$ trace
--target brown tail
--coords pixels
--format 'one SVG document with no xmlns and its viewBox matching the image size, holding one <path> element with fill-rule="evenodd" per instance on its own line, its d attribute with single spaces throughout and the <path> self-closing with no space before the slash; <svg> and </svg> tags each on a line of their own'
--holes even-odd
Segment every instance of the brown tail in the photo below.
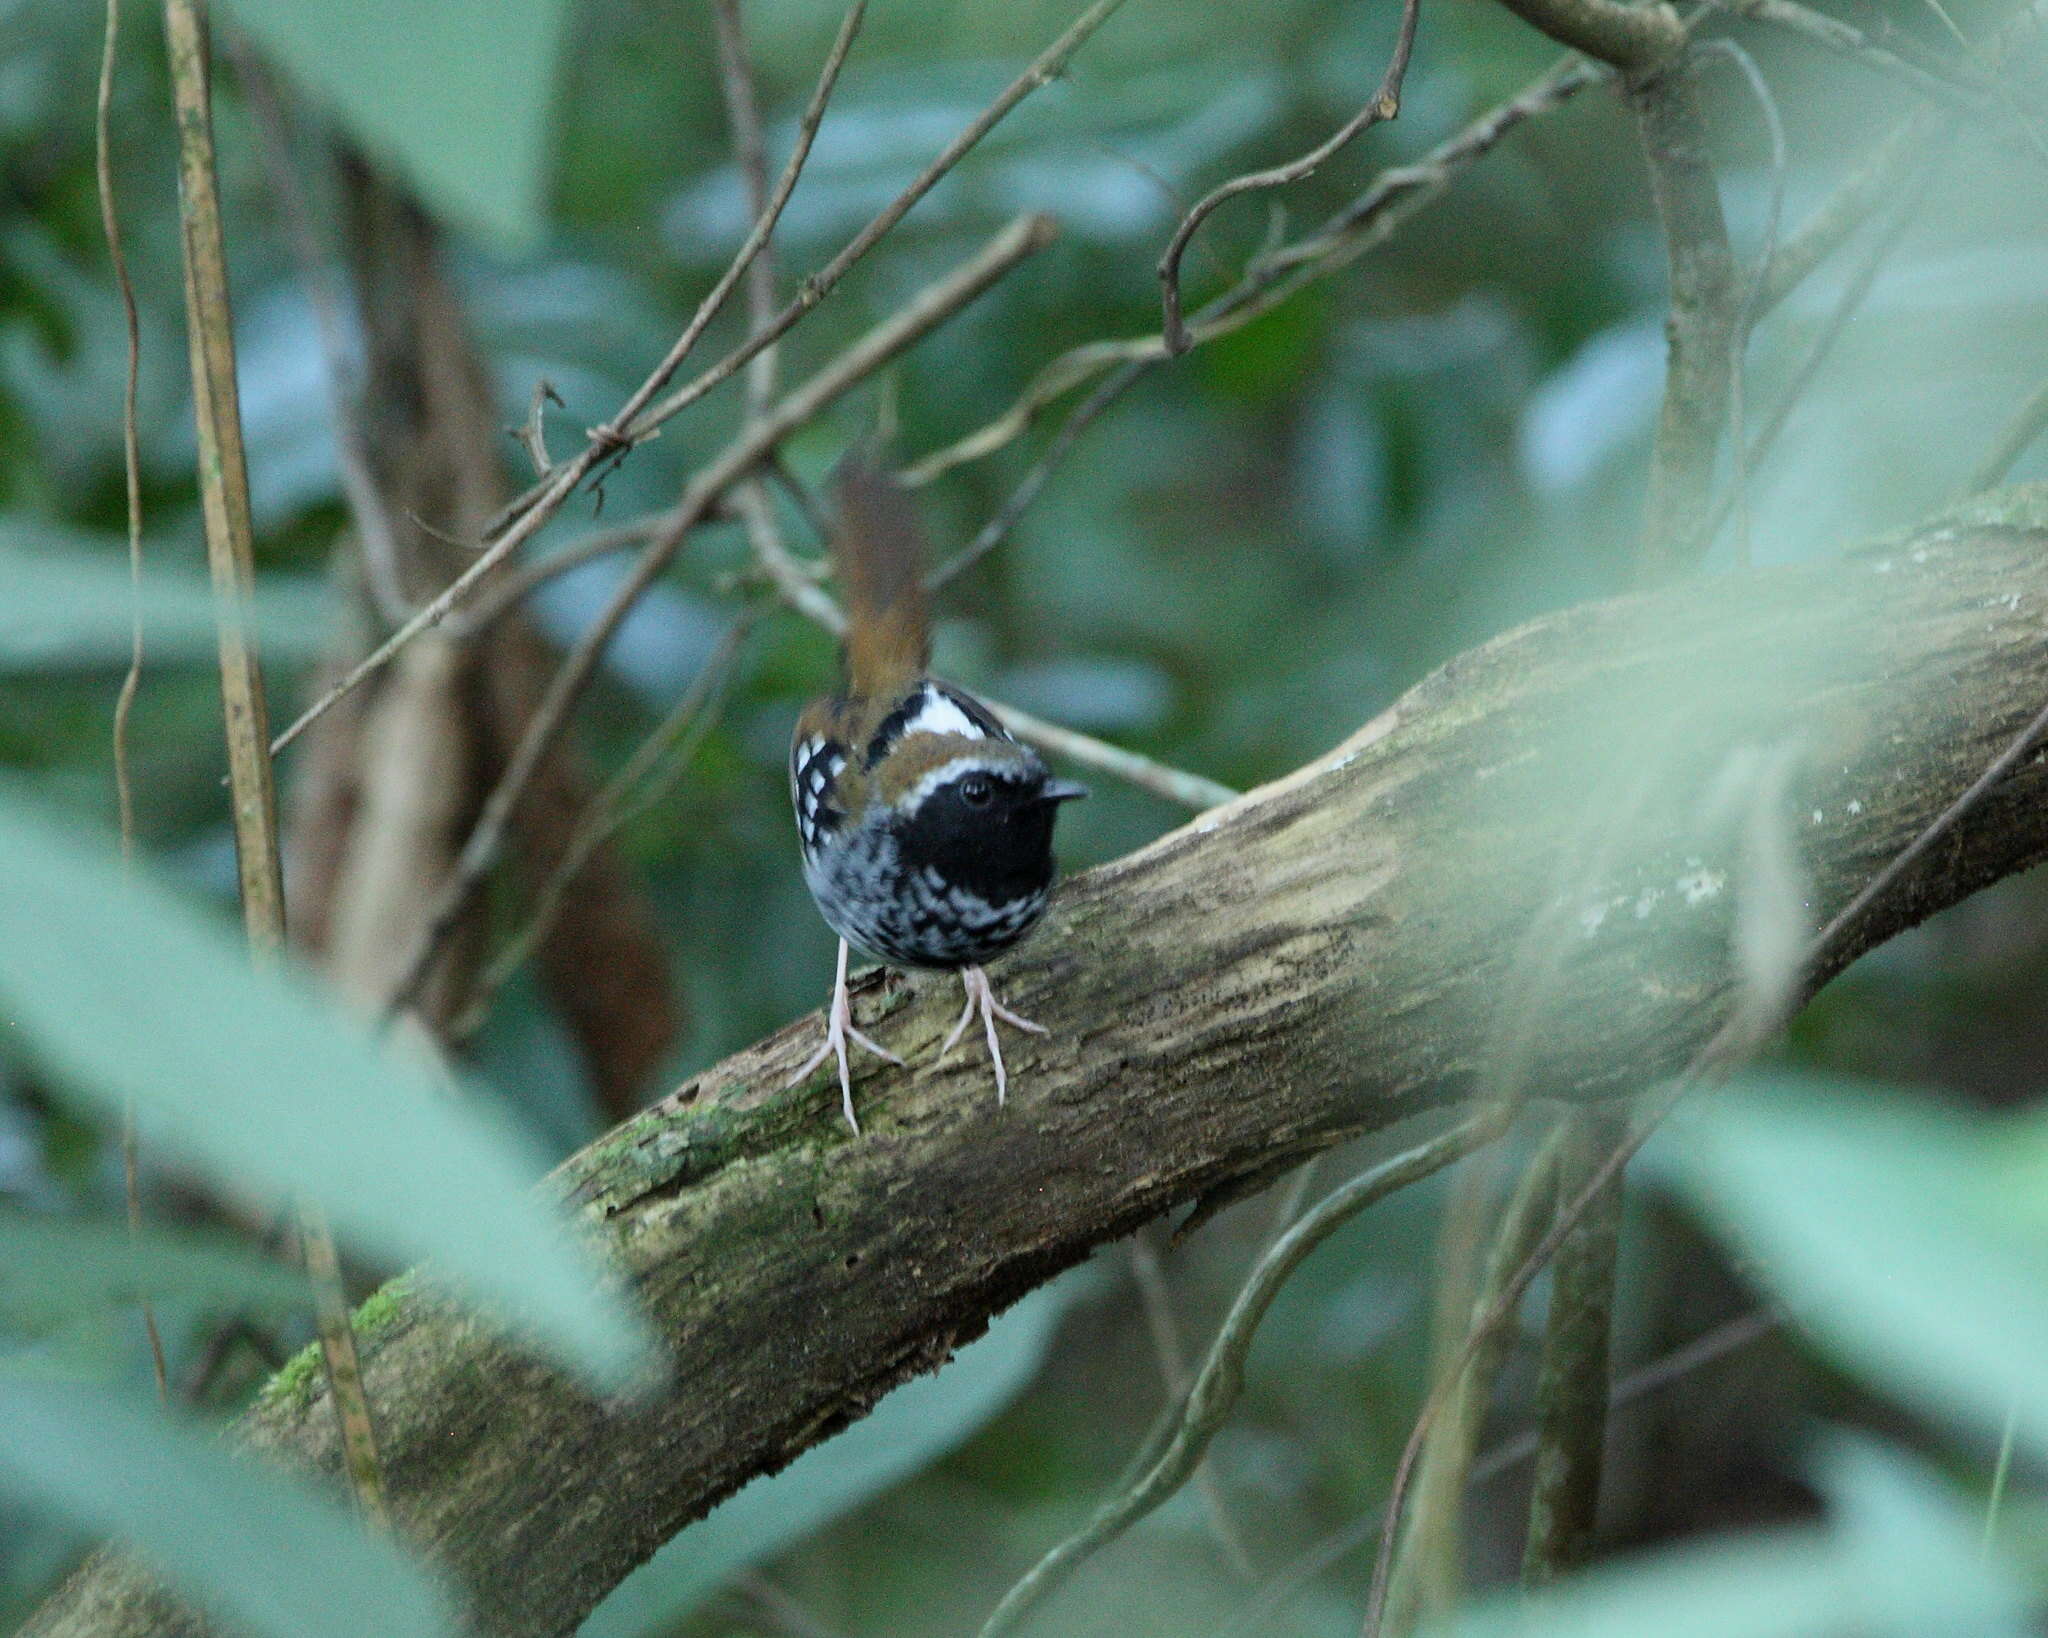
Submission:
<svg viewBox="0 0 2048 1638">
<path fill-rule="evenodd" d="M 925 670 L 930 658 L 929 617 L 922 580 L 924 551 L 922 530 L 907 490 L 857 452 L 842 460 L 834 481 L 836 528 L 834 556 L 849 619 L 843 645 L 848 689 L 856 696 L 885 696 Z"/>
</svg>

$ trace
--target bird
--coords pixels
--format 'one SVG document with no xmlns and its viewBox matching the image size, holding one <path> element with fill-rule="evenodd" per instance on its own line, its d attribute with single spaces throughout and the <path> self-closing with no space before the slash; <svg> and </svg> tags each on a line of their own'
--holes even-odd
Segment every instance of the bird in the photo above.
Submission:
<svg viewBox="0 0 2048 1638">
<path fill-rule="evenodd" d="M 1055 778 L 1036 751 L 1018 742 L 987 707 L 963 689 L 930 676 L 930 616 L 923 582 L 924 534 L 907 491 L 862 450 L 843 458 L 832 482 L 832 556 L 845 607 L 839 688 L 805 707 L 794 729 L 788 773 L 806 886 L 840 943 L 824 1041 L 787 1084 L 794 1087 L 835 1056 L 845 1120 L 858 1135 L 847 1052 L 849 1042 L 901 1067 L 903 1060 L 854 1027 L 846 978 L 852 948 L 899 967 L 958 971 L 966 1004 L 937 1056 L 943 1061 L 978 1014 L 985 1035 L 1001 1106 L 1008 1084 L 996 1023 L 1040 1035 L 1048 1032 L 997 999 L 982 965 L 1026 938 L 1044 915 L 1054 876 L 1052 837 L 1060 804 L 1087 795 L 1083 785 Z"/>
</svg>

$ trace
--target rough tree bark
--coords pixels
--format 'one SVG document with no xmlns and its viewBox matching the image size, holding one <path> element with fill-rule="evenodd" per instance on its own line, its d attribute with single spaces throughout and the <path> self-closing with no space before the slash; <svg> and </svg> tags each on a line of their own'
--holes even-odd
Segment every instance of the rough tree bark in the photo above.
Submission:
<svg viewBox="0 0 2048 1638">
<path fill-rule="evenodd" d="M 1627 1093 L 1680 1066 L 1726 1015 L 1742 814 L 1724 819 L 1746 747 L 1798 747 L 1792 823 L 1824 919 L 1925 826 L 2030 719 L 2048 689 L 2048 496 L 2014 491 L 1971 518 L 1822 565 L 1735 575 L 1572 609 L 1512 631 L 1445 666 L 1327 757 L 1065 887 L 1047 928 L 1001 971 L 1005 996 L 1053 1028 L 1049 1040 L 1012 1045 L 1013 1098 L 1000 1112 L 979 1058 L 930 1063 L 958 990 L 942 976 L 874 976 L 858 990 L 859 1018 L 914 1067 L 865 1066 L 858 1091 L 867 1134 L 846 1133 L 828 1074 L 783 1091 L 820 1025 L 811 1017 L 722 1063 L 566 1163 L 552 1181 L 605 1242 L 674 1350 L 672 1387 L 644 1400 L 600 1404 L 446 1307 L 407 1290 L 358 1318 L 400 1525 L 469 1589 L 481 1629 L 504 1634 L 566 1634 L 631 1567 L 723 1496 L 849 1422 L 905 1377 L 936 1365 L 1015 1297 L 1155 1215 L 1337 1141 L 1467 1097 L 1502 1050 L 1502 1005 L 1540 965 L 1550 984 L 1522 1039 L 1535 1089 L 1562 1098 Z M 2048 853 L 2048 777 L 2031 757 L 1867 917 L 1844 957 Z M 40 1638 L 193 1630 L 118 1559 L 89 1564 L 24 1630 Z M 333 1423 L 312 1372 L 286 1372 L 243 1423 L 248 1440 L 282 1460 L 334 1469 Z"/>
</svg>

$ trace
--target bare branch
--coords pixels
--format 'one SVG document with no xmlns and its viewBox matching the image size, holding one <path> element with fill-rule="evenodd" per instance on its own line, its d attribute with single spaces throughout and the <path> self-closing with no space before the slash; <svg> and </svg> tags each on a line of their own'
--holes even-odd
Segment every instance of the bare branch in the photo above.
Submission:
<svg viewBox="0 0 2048 1638">
<path fill-rule="evenodd" d="M 1288 185 L 1311 176 L 1325 162 L 1373 126 L 1398 117 L 1401 89 L 1413 48 L 1421 0 L 1404 0 L 1395 46 L 1378 88 L 1362 109 L 1323 142 L 1287 164 L 1233 178 L 1205 195 L 1180 221 L 1158 265 L 1157 274 L 1162 287 L 1163 316 L 1162 341 L 1169 356 L 1185 353 L 1193 343 L 1182 317 L 1180 265 L 1189 242 L 1209 216 L 1224 203 L 1245 193 Z"/>
<path fill-rule="evenodd" d="M 451 622 L 450 636 L 459 642 L 472 639 L 491 627 L 543 585 L 598 560 L 644 543 L 659 526 L 659 514 L 597 531 L 540 559 L 511 567 Z M 713 507 L 704 520 L 709 522 L 724 516 L 722 507 Z"/>
<path fill-rule="evenodd" d="M 1983 120 L 2000 129 L 2011 123 L 2006 109 L 1999 105 L 1990 86 L 1977 82 L 1969 70 L 1944 72 L 1906 60 L 1877 43 L 1855 25 L 1791 0 L 1735 0 L 1735 9 L 1745 18 L 1791 33 L 1863 65 L 1907 87 L 1941 108 Z"/>
<path fill-rule="evenodd" d="M 142 601 L 143 525 L 137 407 L 140 358 L 140 335 L 137 303 L 123 245 L 112 170 L 111 107 L 119 34 L 119 0 L 106 0 L 95 106 L 95 173 L 102 228 L 124 317 L 126 351 L 122 398 L 122 439 L 129 573 L 130 654 L 116 700 L 111 727 L 111 749 L 122 858 L 132 863 L 138 845 L 129 753 L 129 722 L 142 679 L 144 656 Z M 142 1221 L 139 1179 L 139 1146 L 133 1098 L 125 1104 L 120 1131 L 125 1213 L 131 1239 L 141 1234 Z M 169 1404 L 170 1392 L 165 1352 L 152 1298 L 141 1292 L 137 1299 L 160 1403 Z"/>
<path fill-rule="evenodd" d="M 800 120 L 794 149 L 746 241 L 703 301 L 671 351 L 611 419 L 592 433 L 591 449 L 616 447 L 638 442 L 675 411 L 642 412 L 673 375 L 756 258 L 769 244 L 777 222 L 800 176 L 842 66 L 864 17 L 867 0 L 853 0 L 826 60 L 810 102 Z"/>
<path fill-rule="evenodd" d="M 664 359 L 578 454 L 560 465 L 498 515 L 486 532 L 489 543 L 477 559 L 360 662 L 351 667 L 271 743 L 275 755 L 352 690 L 385 665 L 414 637 L 438 625 L 471 590 L 540 530 L 590 473 L 606 459 L 646 434 L 627 430 L 644 405 L 668 382 L 773 231 L 774 223 L 796 182 L 866 4 L 855 0 L 828 57 L 799 131 L 798 141 L 768 211 L 757 219 L 746 240 Z"/>
<path fill-rule="evenodd" d="M 1438 1301 L 1456 1304 L 1447 1318 L 1456 1326 L 1435 1379 L 1446 1403 L 1423 1448 L 1411 1511 L 1391 1575 L 1391 1600 L 1405 1627 L 1412 1619 L 1445 1613 L 1460 1593 L 1462 1522 L 1472 1467 L 1486 1414 L 1510 1350 L 1510 1327 L 1502 1326 L 1489 1333 L 1483 1345 L 1462 1356 L 1457 1350 L 1477 1318 L 1487 1312 L 1555 1212 L 1560 1136 L 1554 1130 L 1528 1159 L 1498 1214 L 1482 1269 L 1450 1286 L 1440 1279 Z M 1470 1168 L 1458 1180 L 1462 1193 L 1478 1182 Z"/>
<path fill-rule="evenodd" d="M 371 675 L 380 670 L 416 636 L 441 624 L 464 597 L 533 536 L 574 488 L 581 475 L 573 461 L 559 469 L 547 488 L 553 504 L 536 505 L 364 658 L 354 664 L 270 743 L 271 754 L 277 755 Z"/>
<path fill-rule="evenodd" d="M 1164 765 L 1135 753 L 1046 721 L 1016 707 L 984 699 L 1008 730 L 1044 749 L 1082 765 L 1097 768 L 1163 798 L 1200 812 L 1236 799 L 1238 792 L 1213 780 Z"/>
<path fill-rule="evenodd" d="M 927 590 L 936 591 L 980 561 L 1005 540 L 1084 431 L 1158 361 L 1136 360 L 1125 363 L 1105 378 L 1068 416 L 1033 466 L 969 544 L 927 576 Z"/>
<path fill-rule="evenodd" d="M 471 983 L 463 1012 L 444 1033 L 450 1042 L 465 1041 L 483 1024 L 495 995 L 544 941 L 566 896 L 600 848 L 672 790 L 711 726 L 720 691 L 756 616 L 749 611 L 733 622 L 671 709 L 582 813 L 560 858 L 532 897 L 524 922 L 501 945 Z"/>
<path fill-rule="evenodd" d="M 926 168 L 825 266 L 805 279 L 796 296 L 767 325 L 756 328 L 746 341 L 704 374 L 639 414 L 618 416 L 612 424 L 627 441 L 636 441 L 732 376 L 767 347 L 775 343 L 826 296 L 871 249 L 1022 100 L 1060 75 L 1078 48 L 1120 7 L 1124 0 L 1098 0 L 993 100 Z"/>
<path fill-rule="evenodd" d="M 1235 286 L 1204 306 L 1188 324 L 1193 346 L 1240 330 L 1308 285 L 1352 264 L 1388 238 L 1411 216 L 1438 197 L 1523 122 L 1549 112 L 1608 76 L 1608 71 L 1577 56 L 1564 60 L 1415 163 L 1383 171 L 1360 196 L 1307 237 L 1257 259 Z M 970 434 L 906 467 L 900 475 L 905 483 L 919 487 L 956 466 L 985 456 L 1019 437 L 1048 405 L 1104 372 L 1123 366 L 1156 364 L 1169 356 L 1162 335 L 1093 341 L 1063 353 L 1041 368 L 1008 411 Z"/>
<path fill-rule="evenodd" d="M 1715 53 L 1732 62 L 1743 77 L 1763 113 L 1770 142 L 1771 188 L 1763 237 L 1752 272 L 1742 281 L 1742 296 L 1730 336 L 1728 439 L 1733 459 L 1730 485 L 1731 503 L 1737 516 L 1737 562 L 1744 567 L 1751 563 L 1750 464 L 1748 457 L 1746 389 L 1748 348 L 1758 314 L 1758 298 L 1776 252 L 1782 221 L 1788 166 L 1788 146 L 1782 114 L 1769 83 L 1751 55 L 1733 39 L 1721 38 L 1707 43 L 1701 54 Z M 1698 547 L 1703 555 L 1710 545 L 1718 522 L 1708 525 Z"/>
</svg>

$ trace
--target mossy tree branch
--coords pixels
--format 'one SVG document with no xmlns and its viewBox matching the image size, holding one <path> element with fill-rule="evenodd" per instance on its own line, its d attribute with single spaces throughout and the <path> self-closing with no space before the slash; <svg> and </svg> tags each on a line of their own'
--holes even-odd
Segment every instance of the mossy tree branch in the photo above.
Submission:
<svg viewBox="0 0 2048 1638">
<path fill-rule="evenodd" d="M 1462 1102 L 1475 1087 L 1518 943 L 1565 883 L 1584 884 L 1585 839 L 1625 807 L 1630 822 L 1593 888 L 1556 918 L 1568 943 L 1528 1084 L 1571 1099 L 1631 1091 L 1681 1065 L 1725 1021 L 1733 995 L 1728 949 L 1740 840 L 1702 828 L 1734 754 L 1761 744 L 1800 748 L 1793 795 L 1818 917 L 1833 915 L 1949 802 L 2038 710 L 2048 652 L 2048 495 L 2018 490 L 1903 541 L 1823 565 L 1751 573 L 1580 607 L 1510 632 L 1439 670 L 1329 756 L 1067 886 L 1043 932 L 1003 968 L 1004 993 L 1054 1031 L 1016 1056 L 1010 1107 L 998 1112 L 981 1063 L 931 1060 L 956 1000 L 944 976 L 875 975 L 855 998 L 861 1021 L 914 1066 L 863 1076 L 864 1137 L 844 1133 L 827 1075 L 783 1091 L 819 1025 L 809 1018 L 720 1064 L 562 1166 L 553 1184 L 600 1237 L 673 1348 L 673 1387 L 643 1400 L 599 1403 L 410 1285 L 358 1320 L 399 1529 L 469 1588 L 483 1632 L 563 1634 L 678 1527 L 855 1418 L 897 1382 L 935 1365 L 1023 1292 L 1149 1218 L 1349 1136 Z M 1840 960 L 2048 853 L 2048 773 L 2030 757 L 1860 921 Z M 55 1597 L 25 1629 L 37 1638 L 192 1631 L 115 1558 L 100 1557 Z M 279 1460 L 336 1470 L 335 1434 L 316 1373 L 267 1393 L 242 1433 Z"/>
</svg>

